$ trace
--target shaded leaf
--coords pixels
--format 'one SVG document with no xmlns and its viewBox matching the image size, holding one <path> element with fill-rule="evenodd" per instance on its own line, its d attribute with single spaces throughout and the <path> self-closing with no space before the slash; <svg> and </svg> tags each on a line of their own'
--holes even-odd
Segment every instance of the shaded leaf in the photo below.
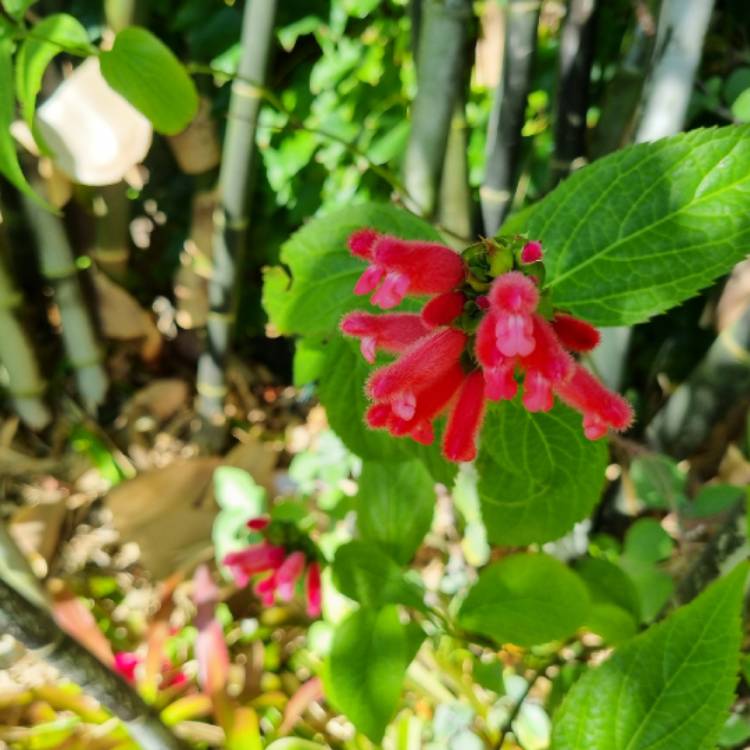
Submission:
<svg viewBox="0 0 750 750">
<path fill-rule="evenodd" d="M 417 585 L 407 580 L 398 564 L 378 547 L 366 542 L 352 541 L 338 548 L 333 564 L 333 575 L 336 586 L 343 594 L 367 607 L 378 608 L 386 604 L 402 604 L 423 609 L 422 593 Z"/>
</svg>

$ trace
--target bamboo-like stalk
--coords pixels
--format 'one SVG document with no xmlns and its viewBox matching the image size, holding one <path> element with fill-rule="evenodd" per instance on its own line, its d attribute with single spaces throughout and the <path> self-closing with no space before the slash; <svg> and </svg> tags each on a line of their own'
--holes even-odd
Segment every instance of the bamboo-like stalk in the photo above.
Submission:
<svg viewBox="0 0 750 750">
<path fill-rule="evenodd" d="M 646 96 L 635 140 L 639 142 L 651 141 L 679 132 L 683 127 L 692 90 L 695 73 L 701 58 L 704 41 L 713 9 L 714 0 L 663 0 L 659 16 L 654 56 L 646 86 Z"/>
<path fill-rule="evenodd" d="M 207 326 L 206 348 L 199 361 L 197 374 L 198 412 L 207 423 L 222 426 L 225 420 L 223 406 L 226 393 L 225 369 L 236 305 L 235 287 L 246 237 L 254 166 L 256 157 L 255 140 L 256 125 L 263 94 L 247 81 L 265 85 L 278 0 L 246 3 L 241 37 L 242 51 L 237 77 L 233 82 L 219 178 L 220 203 L 215 213 L 212 249 L 213 267 L 208 286 L 210 310 Z"/>
<path fill-rule="evenodd" d="M 7 387 L 17 412 L 23 421 L 33 429 L 38 430 L 43 429 L 50 421 L 51 415 L 42 398 L 45 388 L 29 338 L 14 314 L 14 309 L 20 305 L 21 297 L 14 286 L 3 259 L 4 249 L 4 234 L 0 232 L 0 362 L 4 367 L 8 376 Z"/>
<path fill-rule="evenodd" d="M 518 178 L 518 174 L 522 129 L 536 46 L 538 20 L 541 4 L 541 0 L 510 0 L 506 7 L 505 40 L 504 44 L 501 77 L 496 90 L 487 135 L 485 176 L 480 191 L 480 199 L 485 235 L 490 236 L 495 235 L 510 209 Z"/>
<path fill-rule="evenodd" d="M 607 87 L 600 117 L 592 137 L 590 152 L 593 159 L 597 159 L 622 147 L 633 139 L 635 127 L 634 121 L 641 97 L 656 36 L 654 28 L 647 27 L 641 19 L 636 18 L 631 41 L 615 75 Z"/>
<path fill-rule="evenodd" d="M 97 700 L 123 722 L 132 738 L 145 750 L 188 750 L 188 745 L 173 735 L 134 690 L 119 676 L 102 663 L 82 645 L 61 630 L 48 611 L 30 601 L 5 580 L 0 577 L 0 632 L 10 635 L 31 650 L 39 650 L 39 656 Z"/>
<path fill-rule="evenodd" d="M 440 225 L 449 232 L 451 236 L 465 245 L 471 242 L 472 233 L 472 203 L 469 182 L 467 151 L 467 124 L 463 96 L 454 110 L 444 161 L 441 178 L 438 216 Z"/>
<path fill-rule="evenodd" d="M 707 439 L 712 429 L 734 404 L 738 403 L 750 393 L 750 306 L 741 317 L 719 335 L 699 364 L 684 383 L 680 385 L 652 420 L 647 429 L 646 434 L 649 444 L 656 449 L 679 458 L 688 457 Z"/>
<path fill-rule="evenodd" d="M 411 128 L 404 159 L 404 184 L 407 192 L 409 207 L 416 212 L 432 218 L 437 210 L 441 176 L 455 107 L 462 97 L 465 81 L 470 22 L 472 18 L 472 6 L 470 0 L 422 0 L 417 61 L 418 90 L 412 107 Z"/>
<path fill-rule="evenodd" d="M 62 223 L 59 217 L 49 212 L 24 195 L 22 199 L 30 228 L 35 238 L 41 274 L 53 287 L 55 300 L 60 312 L 64 347 L 69 360 L 75 371 L 78 392 L 87 410 L 93 413 L 104 400 L 108 387 L 108 378 L 102 363 L 102 355 L 90 317 L 83 301 L 74 256 Z M 42 183 L 34 183 L 37 191 L 43 191 Z"/>
<path fill-rule="evenodd" d="M 560 40 L 559 67 L 555 125 L 555 149 L 551 167 L 551 185 L 555 185 L 569 174 L 576 162 L 585 156 L 586 121 L 589 99 L 589 86 L 594 47 L 595 16 L 597 7 L 596 0 L 569 0 L 567 12 Z"/>
<path fill-rule="evenodd" d="M 127 195 L 127 187 L 124 181 L 113 185 L 97 188 L 93 203 L 95 228 L 94 245 L 89 252 L 99 268 L 114 279 L 120 281 L 126 276 L 130 254 L 129 238 L 130 204 Z"/>
</svg>

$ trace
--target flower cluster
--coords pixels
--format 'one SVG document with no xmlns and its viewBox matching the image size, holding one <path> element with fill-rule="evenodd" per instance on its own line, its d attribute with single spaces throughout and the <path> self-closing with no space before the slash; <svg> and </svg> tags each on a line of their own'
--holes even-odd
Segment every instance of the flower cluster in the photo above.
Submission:
<svg viewBox="0 0 750 750">
<path fill-rule="evenodd" d="M 296 528 L 284 523 L 272 522 L 266 516 L 249 520 L 247 528 L 264 535 L 263 541 L 226 555 L 222 562 L 228 567 L 237 586 L 245 587 L 253 576 L 268 573 L 255 584 L 254 590 L 265 606 L 271 606 L 277 598 L 285 602 L 292 601 L 297 583 L 306 575 L 305 584 L 308 616 L 319 617 L 321 610 L 321 589 L 320 568 L 317 552 L 309 539 L 300 535 Z"/>
<path fill-rule="evenodd" d="M 345 316 L 340 325 L 343 334 L 359 338 L 363 357 L 372 364 L 379 350 L 400 356 L 374 372 L 365 389 L 372 403 L 366 414 L 367 425 L 429 445 L 434 441 L 434 419 L 448 411 L 442 452 L 452 461 L 470 461 L 476 457 L 476 440 L 487 400 L 513 399 L 521 389 L 523 406 L 531 412 L 550 410 L 555 397 L 582 413 L 584 434 L 590 439 L 602 438 L 610 428 L 623 431 L 632 423 L 632 410 L 624 398 L 608 390 L 572 356 L 592 350 L 599 342 L 599 332 L 588 323 L 554 308 L 549 290 L 545 290 L 542 244 L 518 237 L 485 240 L 466 249 L 461 255 L 438 243 L 403 240 L 363 228 L 349 238 L 351 254 L 369 263 L 353 290 L 360 295 L 372 293 L 371 302 L 384 310 L 396 307 L 409 295 L 430 297 L 419 313 L 389 313 L 377 315 L 357 310 Z"/>
</svg>

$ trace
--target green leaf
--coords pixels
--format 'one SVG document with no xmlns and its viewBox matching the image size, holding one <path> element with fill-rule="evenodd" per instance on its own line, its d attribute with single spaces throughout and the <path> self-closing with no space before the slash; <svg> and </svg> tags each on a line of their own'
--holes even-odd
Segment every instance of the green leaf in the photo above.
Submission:
<svg viewBox="0 0 750 750">
<path fill-rule="evenodd" d="M 740 616 L 747 566 L 743 562 L 729 575 L 712 585 L 692 603 L 678 610 L 666 620 L 626 643 L 603 665 L 586 673 L 571 689 L 556 716 L 551 747 L 555 750 L 712 750 L 733 699 L 739 663 Z"/>
<path fill-rule="evenodd" d="M 690 518 L 703 518 L 723 513 L 735 507 L 743 497 L 744 493 L 741 487 L 725 484 L 705 485 L 693 500 L 685 509 L 685 515 Z"/>
<path fill-rule="evenodd" d="M 640 606 L 638 592 L 632 581 L 624 570 L 615 564 L 605 559 L 588 557 L 581 560 L 576 564 L 575 569 L 578 575 L 585 581 L 593 603 L 607 603 L 615 605 L 632 614 L 636 619 L 640 619 Z"/>
<path fill-rule="evenodd" d="M 630 466 L 630 475 L 638 497 L 648 508 L 665 509 L 674 509 L 685 504 L 687 500 L 685 494 L 686 475 L 679 467 L 675 460 L 667 456 L 659 454 L 650 454 L 635 459 Z"/>
<path fill-rule="evenodd" d="M 374 310 L 364 297 L 354 295 L 353 289 L 357 280 L 365 268 L 365 262 L 351 255 L 347 247 L 347 239 L 357 229 L 367 227 L 409 239 L 440 240 L 440 236 L 433 227 L 413 215 L 385 204 L 365 204 L 314 219 L 293 235 L 282 247 L 280 259 L 291 271 L 291 280 L 280 267 L 266 271 L 263 298 L 263 304 L 274 326 L 283 334 L 328 335 L 335 330 L 342 316 L 354 308 Z"/>
<path fill-rule="evenodd" d="M 213 474 L 214 489 L 218 505 L 225 510 L 237 510 L 245 513 L 248 519 L 262 515 L 266 506 L 266 492 L 264 488 L 257 484 L 249 473 L 243 469 L 227 466 L 221 466 L 216 469 Z"/>
<path fill-rule="evenodd" d="M 108 84 L 148 118 L 156 131 L 166 134 L 175 134 L 183 130 L 195 116 L 198 106 L 198 97 L 195 85 L 185 69 L 168 47 L 146 29 L 135 27 L 128 27 L 117 34 L 112 50 L 101 52 L 101 72 Z"/>
<path fill-rule="evenodd" d="M 19 190 L 46 208 L 50 208 L 34 191 L 28 183 L 20 166 L 14 140 L 10 132 L 10 126 L 14 118 L 13 81 L 13 65 L 12 61 L 13 43 L 9 37 L 3 36 L 3 31 L 0 27 L 0 173 Z"/>
<path fill-rule="evenodd" d="M 312 338 L 303 338 L 296 341 L 293 363 L 293 382 L 296 387 L 302 387 L 311 383 L 318 379 L 325 363 L 326 355 L 326 349 L 324 343 L 320 340 Z"/>
<path fill-rule="evenodd" d="M 489 407 L 482 433 L 477 468 L 480 476 L 479 491 L 483 518 L 490 540 L 497 544 L 520 545 L 557 539 L 571 529 L 576 522 L 588 516 L 601 495 L 607 458 L 607 446 L 601 441 L 589 441 L 583 436 L 580 415 L 559 403 L 548 413 L 530 413 L 516 401 L 493 405 Z"/>
<path fill-rule="evenodd" d="M 742 122 L 750 122 L 750 87 L 744 91 L 736 98 L 731 107 L 731 112 L 736 119 Z"/>
<path fill-rule="evenodd" d="M 636 521 L 628 530 L 625 538 L 623 555 L 631 559 L 646 563 L 655 563 L 667 559 L 671 554 L 674 544 L 672 539 L 657 520 L 652 518 L 643 518 Z"/>
<path fill-rule="evenodd" d="M 337 627 L 324 676 L 325 693 L 330 702 L 349 718 L 357 728 L 374 742 L 379 743 L 398 705 L 405 673 L 424 636 L 420 628 L 413 623 L 405 625 L 400 622 L 397 608 L 391 604 L 379 611 L 361 609 L 353 613 Z"/>
<path fill-rule="evenodd" d="M 29 35 L 23 42 L 19 50 L 16 61 L 16 92 L 21 108 L 24 120 L 32 130 L 37 96 L 41 88 L 45 70 L 54 57 L 64 51 L 82 55 L 90 54 L 92 50 L 86 30 L 72 15 L 61 13 L 46 17 L 32 28 Z"/>
<path fill-rule="evenodd" d="M 419 461 L 409 461 L 394 465 L 371 462 L 364 463 L 359 480 L 359 490 L 356 500 L 357 524 L 363 538 L 378 545 L 399 563 L 406 564 L 411 560 L 431 526 L 436 499 L 433 478 Z"/>
<path fill-rule="evenodd" d="M 368 403 L 364 391 L 365 382 L 371 370 L 360 354 L 356 343 L 337 336 L 328 344 L 326 359 L 321 375 L 318 393 L 321 403 L 325 406 L 328 420 L 332 428 L 351 451 L 365 460 L 395 462 L 417 459 L 423 461 L 435 479 L 449 485 L 457 468 L 441 457 L 439 446 L 439 434 L 433 446 L 421 445 L 408 438 L 394 438 L 384 431 L 368 429 L 363 419 Z"/>
<path fill-rule="evenodd" d="M 597 603 L 592 605 L 585 622 L 585 627 L 603 638 L 605 642 L 612 645 L 616 645 L 634 636 L 638 630 L 638 620 L 628 611 L 614 604 L 606 603 Z"/>
<path fill-rule="evenodd" d="M 0 4 L 7 13 L 16 20 L 21 20 L 25 14 L 28 8 L 32 6 L 38 0 L 3 0 Z"/>
<path fill-rule="evenodd" d="M 555 558 L 542 554 L 515 554 L 485 568 L 463 603 L 459 612 L 458 621 L 463 628 L 491 637 L 499 643 L 513 643 L 523 647 L 563 639 L 573 634 L 585 621 L 590 605 L 589 595 L 584 584 L 576 574 Z"/>
<path fill-rule="evenodd" d="M 653 142 L 624 148 L 578 171 L 528 211 L 513 216 L 502 229 L 508 233 L 522 231 L 544 243 L 548 288 L 553 291 L 555 304 L 597 325 L 612 326 L 636 324 L 689 298 L 724 273 L 745 256 L 750 239 L 750 127 L 730 126 L 712 129 L 701 129 Z"/>
<path fill-rule="evenodd" d="M 402 604 L 420 609 L 424 608 L 422 590 L 415 584 L 406 580 L 402 571 L 398 564 L 377 546 L 368 542 L 352 541 L 338 548 L 333 565 L 333 576 L 336 586 L 340 592 L 367 607 L 378 608 L 386 604 Z"/>
<path fill-rule="evenodd" d="M 213 473 L 214 492 L 217 503 L 221 509 L 215 519 L 211 529 L 211 534 L 216 560 L 224 574 L 228 579 L 229 573 L 220 565 L 226 554 L 262 540 L 262 535 L 250 531 L 247 527 L 247 520 L 263 515 L 267 510 L 266 491 L 254 482 L 253 478 L 247 471 L 233 467 L 223 466 L 217 468 Z"/>
</svg>

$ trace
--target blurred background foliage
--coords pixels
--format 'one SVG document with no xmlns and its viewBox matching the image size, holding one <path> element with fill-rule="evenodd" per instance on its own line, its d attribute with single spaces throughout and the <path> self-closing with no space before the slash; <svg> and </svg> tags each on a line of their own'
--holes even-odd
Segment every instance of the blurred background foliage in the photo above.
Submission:
<svg viewBox="0 0 750 750">
<path fill-rule="evenodd" d="M 228 432 L 219 447 L 206 448 L 193 401 L 197 360 L 204 348 L 216 189 L 232 84 L 240 63 L 244 3 L 215 0 L 40 0 L 28 10 L 29 23 L 61 11 L 79 19 L 94 44 L 131 22 L 150 28 L 192 72 L 201 98 L 200 117 L 186 134 L 155 138 L 146 158 L 120 185 L 100 189 L 72 183 L 26 153 L 26 173 L 64 194 L 61 219 L 111 382 L 106 398 L 92 411 L 74 385 L 75 367 L 60 338 L 60 309 L 53 297 L 54 277 L 45 278 L 29 258 L 36 232 L 18 192 L 1 180 L 0 250 L 20 295 L 17 312 L 32 340 L 54 419 L 44 430 L 29 429 L 15 417 L 11 394 L 3 392 L 0 415 L 0 513 L 59 617 L 94 652 L 136 651 L 142 657 L 135 682 L 142 697 L 196 747 L 259 747 L 258 719 L 266 745 L 289 733 L 344 749 L 377 746 L 324 703 L 315 675 L 329 651 L 333 627 L 352 606 L 326 574 L 327 612 L 312 627 L 296 604 L 263 610 L 249 591 L 237 591 L 219 576 L 222 601 L 215 610 L 232 657 L 226 684 L 234 706 L 251 710 L 247 725 L 234 724 L 198 688 L 191 569 L 235 545 L 245 519 L 270 503 L 277 514 L 311 534 L 327 556 L 357 534 L 353 518 L 362 498 L 374 503 L 379 477 L 366 471 L 328 428 L 312 387 L 292 388 L 292 344 L 269 328 L 261 303 L 262 268 L 279 262 L 280 246 L 310 218 L 369 201 L 406 203 L 404 163 L 417 84 L 415 57 L 417 0 L 317 0 L 278 3 L 272 55 L 255 137 L 258 147 L 233 349 L 226 371 Z M 710 544 L 737 529 L 737 507 L 750 480 L 747 366 L 728 383 L 700 370 L 722 331 L 744 314 L 750 301 L 750 269 L 745 261 L 733 274 L 679 307 L 632 329 L 630 343 L 600 365 L 606 378 L 620 385 L 642 415 L 633 433 L 613 445 L 604 498 L 592 519 L 563 542 L 544 547 L 562 558 L 586 555 L 579 571 L 598 610 L 586 633 L 548 651 L 507 646 L 495 653 L 449 637 L 423 648 L 406 677 L 407 696 L 383 743 L 392 749 L 501 747 L 542 750 L 550 745 L 550 717 L 585 665 L 660 616 L 673 596 L 684 602 L 697 592 L 680 592 L 678 583 Z M 585 162 L 632 141 L 660 11 L 656 0 L 599 1 L 585 112 Z M 0 649 L 0 744 L 15 748 L 124 748 L 134 746 L 112 718 L 7 638 Z M 477 568 L 507 553 L 489 547 L 479 513 L 475 477 L 461 474 L 454 490 L 434 489 L 415 469 L 399 490 L 436 502 L 435 516 L 406 576 L 445 606 L 475 578 Z M 684 129 L 750 122 L 750 12 L 744 0 L 715 0 L 691 94 Z M 560 52 L 567 4 L 545 0 L 541 5 L 521 130 L 514 212 L 545 195 L 554 184 Z M 511 2 L 474 1 L 464 108 L 469 238 L 483 233 L 479 190 L 485 181 L 488 134 Z M 729 403 L 700 446 L 679 451 L 644 436 L 644 429 L 681 383 L 710 376 Z M 720 747 L 744 747 L 750 734 L 748 670 L 746 662 L 738 700 L 720 739 Z M 41 102 L 71 73 L 75 59 L 62 53 L 46 73 Z M 626 594 L 614 614 L 605 589 L 624 572 Z M 747 549 L 745 527 L 732 542 L 738 555 Z"/>
</svg>

